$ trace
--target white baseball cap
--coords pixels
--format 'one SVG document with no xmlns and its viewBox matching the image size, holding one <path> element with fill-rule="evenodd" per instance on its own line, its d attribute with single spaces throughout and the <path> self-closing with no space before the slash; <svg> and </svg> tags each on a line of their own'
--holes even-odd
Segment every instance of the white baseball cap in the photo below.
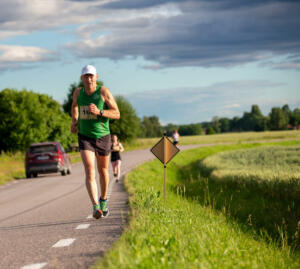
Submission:
<svg viewBox="0 0 300 269">
<path fill-rule="evenodd" d="M 90 65 L 87 65 L 83 67 L 82 70 L 81 74 L 83 75 L 88 74 L 96 75 L 97 73 L 96 68 L 94 66 Z"/>
</svg>

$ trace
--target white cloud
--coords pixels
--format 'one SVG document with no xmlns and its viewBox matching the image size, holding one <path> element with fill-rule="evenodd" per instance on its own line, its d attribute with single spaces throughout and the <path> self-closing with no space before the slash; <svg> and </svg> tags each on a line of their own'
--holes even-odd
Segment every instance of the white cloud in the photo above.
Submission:
<svg viewBox="0 0 300 269">
<path fill-rule="evenodd" d="M 10 36 L 14 34 L 18 36 L 20 32 L 29 32 L 48 29 L 54 29 L 74 24 L 78 25 L 83 24 L 87 24 L 99 17 L 99 6 L 103 5 L 106 1 L 98 2 L 99 1 L 83 2 L 77 2 L 62 0 L 51 0 L 47 1 L 41 0 L 1 0 L 0 5 L 0 32 L 9 32 Z"/>
<path fill-rule="evenodd" d="M 224 1 L 167 0 L 163 1 L 152 0 L 144 1 L 131 0 L 113 1 L 87 1 L 79 0 L 75 1 L 59 0 L 44 1 L 38 0 L 1 0 L 0 5 L 0 39 L 4 40 L 9 37 L 22 35 L 36 31 L 54 29 L 61 30 L 71 25 L 77 28 L 74 33 L 79 40 L 65 45 L 70 53 L 82 58 L 109 58 L 114 60 L 123 59 L 127 57 L 141 57 L 152 62 L 154 65 L 144 67 L 150 69 L 189 66 L 216 67 L 224 67 L 241 65 L 245 63 L 269 60 L 276 56 L 291 53 L 296 57 L 300 55 L 299 20 L 299 13 L 300 3 L 296 1 L 279 1 L 275 3 L 266 0 L 260 1 L 247 0 L 243 1 L 230 0 Z M 287 62 L 279 64 L 275 68 L 288 69 L 299 69 L 299 64 L 290 58 Z"/>
<path fill-rule="evenodd" d="M 252 105 L 256 104 L 259 105 L 264 113 L 268 113 L 273 106 L 281 106 L 285 104 L 300 105 L 300 99 L 286 93 L 286 98 L 276 98 L 275 92 L 285 92 L 285 85 L 263 80 L 248 81 L 230 81 L 222 83 L 217 83 L 207 87 L 190 87 L 174 89 L 150 91 L 136 93 L 130 94 L 126 96 L 136 110 L 140 117 L 145 116 L 157 115 L 162 122 L 181 123 L 179 124 L 200 122 L 208 120 L 215 116 L 222 117 L 227 117 L 231 118 L 235 116 L 242 116 L 243 112 L 250 111 Z"/>
<path fill-rule="evenodd" d="M 5 70 L 23 68 L 25 63 L 29 68 L 28 63 L 36 63 L 46 61 L 51 61 L 59 58 L 55 57 L 60 53 L 42 47 L 38 42 L 40 40 L 32 41 L 33 45 L 29 46 L 21 46 L 18 44 L 13 44 L 10 40 L 9 45 L 5 43 L 6 39 L 10 39 L 13 37 L 32 34 L 41 30 L 57 29 L 58 31 L 62 31 L 64 27 L 74 24 L 88 23 L 98 17 L 100 11 L 96 8 L 100 3 L 92 2 L 88 3 L 56 0 L 46 1 L 34 0 L 30 1 L 16 0 L 1 0 L 0 5 L 0 40 L 3 42 L 0 45 L 0 70 Z M 57 40 L 53 39 L 48 42 L 57 43 Z M 58 44 L 52 46 L 58 48 Z"/>
<path fill-rule="evenodd" d="M 89 40 L 80 40 L 67 46 L 70 51 L 75 51 L 77 56 L 85 58 L 106 57 L 112 59 L 121 59 L 127 56 L 137 57 L 142 56 L 147 60 L 154 62 L 154 64 L 145 68 L 154 69 L 168 67 L 195 66 L 209 67 L 214 66 L 235 66 L 247 63 L 271 59 L 275 56 L 291 53 L 300 54 L 300 41 L 298 33 L 299 26 L 298 12 L 300 4 L 292 1 L 272 3 L 268 1 L 244 1 L 239 3 L 235 0 L 227 1 L 194 1 L 190 0 L 184 1 L 147 1 L 146 5 L 136 1 L 123 1 L 115 1 L 115 2 L 106 6 L 113 8 L 113 18 L 110 10 L 91 26 L 89 25 L 82 27 L 78 32 L 79 36 L 83 36 Z M 284 68 L 294 68 L 298 66 L 285 64 Z"/>
<path fill-rule="evenodd" d="M 52 57 L 53 57 L 53 52 L 49 51 L 49 50 L 36 47 L 31 47 L 4 45 L 0 45 L 0 62 L 9 63 L 14 63 L 18 62 L 20 63 L 37 62 L 41 61 L 48 60 Z"/>
<path fill-rule="evenodd" d="M 239 108 L 242 106 L 239 104 L 232 104 L 228 105 L 225 105 L 224 108 Z"/>
<path fill-rule="evenodd" d="M 0 31 L 0 40 L 15 36 L 18 35 L 16 36 L 25 35 L 29 33 L 25 31 L 24 31 Z"/>
</svg>

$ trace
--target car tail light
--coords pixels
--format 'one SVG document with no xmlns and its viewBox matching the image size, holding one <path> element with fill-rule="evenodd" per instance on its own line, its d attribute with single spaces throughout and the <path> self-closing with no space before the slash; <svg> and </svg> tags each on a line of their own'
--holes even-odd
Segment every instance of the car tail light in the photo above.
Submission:
<svg viewBox="0 0 300 269">
<path fill-rule="evenodd" d="M 34 157 L 32 156 L 28 153 L 26 153 L 26 162 L 29 163 L 33 162 L 34 161 Z"/>
<path fill-rule="evenodd" d="M 52 153 L 51 156 L 52 159 L 56 161 L 60 161 L 60 157 L 59 153 Z"/>
<path fill-rule="evenodd" d="M 63 158 L 61 152 L 58 152 L 58 161 L 62 163 L 63 165 Z"/>
</svg>

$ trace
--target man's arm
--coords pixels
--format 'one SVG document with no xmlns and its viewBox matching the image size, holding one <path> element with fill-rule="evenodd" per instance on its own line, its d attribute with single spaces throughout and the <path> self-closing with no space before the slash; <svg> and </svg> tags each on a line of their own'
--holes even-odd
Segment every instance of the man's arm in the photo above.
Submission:
<svg viewBox="0 0 300 269">
<path fill-rule="evenodd" d="M 101 97 L 108 107 L 108 109 L 104 110 L 102 116 L 107 118 L 114 119 L 119 119 L 120 117 L 120 113 L 118 107 L 118 106 L 114 98 L 108 88 L 102 86 L 101 91 Z M 93 114 L 100 115 L 100 111 L 95 104 L 90 104 L 89 109 Z"/>
<path fill-rule="evenodd" d="M 77 99 L 80 92 L 80 88 L 78 88 L 74 91 L 73 96 L 73 100 L 71 108 L 72 120 L 71 131 L 72 133 L 76 133 L 77 131 L 78 115 L 78 110 Z"/>
</svg>

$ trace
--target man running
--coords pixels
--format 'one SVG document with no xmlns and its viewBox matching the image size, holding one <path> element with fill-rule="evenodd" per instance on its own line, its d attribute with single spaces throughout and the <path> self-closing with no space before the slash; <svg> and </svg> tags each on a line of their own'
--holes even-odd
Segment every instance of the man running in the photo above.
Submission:
<svg viewBox="0 0 300 269">
<path fill-rule="evenodd" d="M 83 66 L 81 74 L 81 79 L 85 87 L 76 89 L 73 94 L 72 113 L 72 119 L 71 132 L 74 133 L 78 132 L 78 142 L 82 160 L 84 165 L 86 178 L 86 187 L 93 206 L 93 217 L 97 219 L 108 216 L 109 212 L 107 205 L 107 193 L 109 181 L 108 164 L 109 166 L 109 156 L 111 149 L 111 139 L 109 125 L 109 119 L 120 119 L 120 113 L 116 102 L 109 89 L 103 86 L 97 86 L 98 75 L 95 67 L 91 65 Z M 95 155 L 96 158 L 100 181 L 101 194 L 98 201 L 98 190 L 95 177 Z"/>
</svg>

